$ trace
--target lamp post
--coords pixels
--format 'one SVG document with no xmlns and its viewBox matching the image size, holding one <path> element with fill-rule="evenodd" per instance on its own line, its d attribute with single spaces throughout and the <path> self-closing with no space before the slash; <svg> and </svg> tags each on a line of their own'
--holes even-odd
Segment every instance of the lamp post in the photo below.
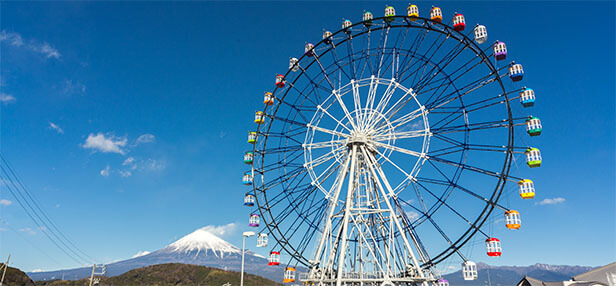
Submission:
<svg viewBox="0 0 616 286">
<path fill-rule="evenodd" d="M 243 232 L 243 237 L 242 252 L 241 271 L 241 275 L 240 286 L 243 286 L 244 266 L 244 262 L 245 246 L 245 239 L 248 237 L 254 236 L 256 232 L 248 231 L 247 232 Z"/>
</svg>

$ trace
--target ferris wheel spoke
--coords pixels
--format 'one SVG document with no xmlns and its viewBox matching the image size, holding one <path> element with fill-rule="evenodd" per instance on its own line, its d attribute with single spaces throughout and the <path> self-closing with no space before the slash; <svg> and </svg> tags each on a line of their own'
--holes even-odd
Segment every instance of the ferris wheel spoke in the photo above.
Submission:
<svg viewBox="0 0 616 286">
<path fill-rule="evenodd" d="M 287 146 L 271 148 L 262 150 L 258 150 L 257 153 L 262 155 L 271 154 L 283 153 L 290 152 L 294 153 L 295 152 L 302 150 L 302 145 L 290 145 L 292 146 Z"/>
<path fill-rule="evenodd" d="M 331 164 L 314 179 L 313 180 L 317 185 L 322 186 L 327 179 L 328 179 L 334 174 L 338 171 L 339 173 L 340 163 L 336 161 L 333 161 Z M 339 179 L 336 176 L 335 179 Z M 335 185 L 335 180 L 334 183 Z"/>
<path fill-rule="evenodd" d="M 470 60 L 463 64 L 456 70 L 450 73 L 444 74 L 442 79 L 435 81 L 441 83 L 436 88 L 438 91 L 441 87 L 445 87 L 439 95 L 435 101 L 437 101 L 442 94 L 455 82 L 478 66 L 485 61 L 480 57 L 474 57 L 470 59 Z M 459 75 L 456 74 L 463 69 L 463 68 L 467 68 Z M 470 64 L 477 59 L 480 60 L 473 65 Z M 430 103 L 432 96 L 425 101 Z M 430 84 L 426 84 L 426 88 L 427 86 Z M 433 95 L 437 93 L 435 92 Z"/>
<path fill-rule="evenodd" d="M 371 113 L 370 114 L 367 120 L 366 126 L 372 127 L 373 125 L 372 123 L 377 113 L 382 113 L 391 98 L 397 89 L 398 83 L 392 79 L 389 83 L 386 89 L 383 93 L 376 107 L 374 108 L 375 112 Z M 374 100 L 376 96 L 376 91 L 377 91 L 376 87 L 372 88 L 373 80 L 371 82 L 371 91 L 375 92 L 371 96 L 370 110 L 373 108 Z M 408 92 L 401 97 L 404 98 L 408 93 Z M 368 115 L 368 109 L 364 112 Z M 378 84 L 375 85 L 378 86 Z"/>
<path fill-rule="evenodd" d="M 397 164 L 390 159 L 381 152 L 377 150 L 376 149 L 377 154 L 379 154 L 382 158 L 393 166 L 405 176 L 404 178 L 393 190 L 395 193 L 397 195 L 405 189 L 412 183 L 413 177 L 410 173 L 407 172 L 403 169 Z"/>
<path fill-rule="evenodd" d="M 334 63 L 338 68 L 338 70 L 340 78 L 343 74 L 346 78 L 346 80 L 352 80 L 353 78 L 347 74 L 343 67 L 340 64 L 340 62 L 336 47 L 335 45 L 332 45 L 332 49 L 333 53 L 331 53 L 334 59 Z M 335 90 L 335 85 L 334 88 Z"/>
<path fill-rule="evenodd" d="M 380 52 L 379 53 L 379 62 L 377 71 L 378 71 L 377 75 L 380 79 L 382 65 L 388 38 L 389 34 L 390 27 L 389 26 L 385 29 L 381 29 L 383 35 L 384 32 L 384 35 L 382 37 L 383 41 L 381 43 L 378 48 Z"/>
<path fill-rule="evenodd" d="M 374 72 L 371 64 L 370 57 L 371 57 L 370 52 L 371 32 L 371 30 L 367 30 L 366 37 L 364 37 L 364 47 L 362 50 L 363 61 L 363 65 L 362 70 L 359 77 L 363 78 L 364 71 L 365 71 L 367 66 L 370 73 L 370 75 L 374 75 Z"/>
<path fill-rule="evenodd" d="M 336 99 L 339 104 L 345 115 L 345 116 L 351 125 L 355 130 L 358 130 L 357 126 L 355 121 L 351 115 L 342 99 L 340 94 L 335 90 L 331 92 L 334 94 L 334 95 Z"/>
<path fill-rule="evenodd" d="M 473 166 L 467 164 L 457 163 L 440 157 L 434 156 L 426 156 L 426 159 L 431 162 L 437 162 L 448 165 L 463 169 L 463 170 L 467 170 L 497 178 L 501 178 L 502 176 L 503 175 L 498 172 L 490 171 L 479 167 Z M 508 176 L 513 178 L 515 178 L 512 176 Z"/>
<path fill-rule="evenodd" d="M 469 94 L 482 88 L 492 83 L 496 82 L 497 78 L 493 76 L 493 72 L 470 83 L 463 87 L 459 88 L 454 87 L 454 91 L 451 92 L 443 96 L 442 93 L 437 100 L 426 103 L 427 108 L 431 110 L 436 109 L 445 105 L 451 102 Z M 448 83 L 452 85 L 452 82 Z M 424 92 L 428 92 L 427 90 Z M 447 89 L 443 90 L 446 91 Z"/>
<path fill-rule="evenodd" d="M 411 62 L 413 62 L 412 60 L 415 56 L 419 50 L 419 48 L 423 42 L 425 38 L 428 33 L 429 29 L 423 29 L 424 33 L 423 34 L 420 42 L 413 51 L 412 57 L 410 61 Z M 428 54 L 435 46 L 438 41 L 442 38 L 444 34 L 440 32 L 436 38 L 429 47 L 424 54 Z M 400 75 L 399 77 L 402 78 L 405 72 L 412 70 L 416 71 L 420 69 L 420 68 L 415 69 L 411 68 L 418 62 L 415 62 L 410 66 L 407 66 Z M 436 53 L 445 42 L 448 37 L 444 37 L 436 49 L 432 54 L 433 55 Z M 414 72 L 409 75 L 413 75 Z M 424 25 L 426 24 L 424 21 Z"/>
<path fill-rule="evenodd" d="M 330 147 L 337 146 L 341 144 L 343 144 L 348 140 L 344 139 L 343 139 L 338 140 L 326 141 L 321 142 L 311 143 L 306 143 L 302 144 L 302 147 L 309 149 L 317 149 Z"/>
<path fill-rule="evenodd" d="M 359 86 L 355 80 L 351 80 L 351 86 L 353 98 L 354 106 L 356 117 L 356 121 L 357 125 L 359 128 L 363 128 L 363 117 L 361 101 L 359 90 Z"/>
<path fill-rule="evenodd" d="M 375 81 L 378 81 L 372 73 L 370 80 L 369 88 L 366 100 L 366 107 L 363 113 L 363 118 L 369 118 L 368 110 L 372 109 L 374 104 L 374 100 L 376 96 L 376 91 L 378 88 L 379 84 L 375 84 Z M 366 124 L 365 121 L 364 124 Z"/>
<path fill-rule="evenodd" d="M 487 204 L 492 205 L 496 207 L 505 211 L 508 211 L 508 209 L 495 202 L 494 202 L 487 198 L 474 192 L 467 188 L 463 187 L 458 184 L 451 181 L 440 180 L 436 179 L 429 179 L 425 178 L 417 177 L 417 184 L 422 187 L 425 191 L 429 193 L 433 196 L 438 199 L 438 197 L 426 187 L 421 184 L 420 182 L 435 184 L 443 186 L 449 186 L 462 191 L 467 194 L 468 194 L 477 199 Z M 462 215 L 457 213 L 457 211 L 443 201 L 444 204 L 451 210 L 466 221 L 470 223 L 471 222 Z"/>
<path fill-rule="evenodd" d="M 451 211 L 468 224 L 471 228 L 475 228 L 479 231 L 483 233 L 479 228 L 459 212 L 452 207 L 443 199 L 432 192 L 427 188 L 418 182 L 417 181 L 417 185 L 421 187 L 424 191 L 428 192 L 431 196 L 438 200 L 441 204 L 445 206 Z M 446 234 L 443 230 L 436 222 L 431 216 L 426 216 L 433 226 L 441 235 L 451 247 L 455 247 L 454 243 Z M 460 256 L 459 250 L 455 250 Z"/>
<path fill-rule="evenodd" d="M 300 223 L 306 222 L 310 217 L 314 217 L 320 210 L 322 208 L 316 208 L 315 205 L 316 199 L 315 199 L 317 192 L 315 191 L 305 195 L 305 197 L 302 201 L 301 205 L 298 205 L 297 208 L 287 207 L 294 212 L 288 211 L 289 214 L 296 212 L 301 215 L 296 216 L 294 220 L 290 224 L 287 228 L 287 231 L 283 235 L 287 243 L 292 240 L 295 235 L 301 228 Z M 313 229 L 312 225 L 309 224 L 310 227 L 303 234 L 301 240 L 304 240 L 306 236 L 313 232 L 312 230 L 316 229 L 316 227 Z M 302 253 L 297 252 L 299 247 L 292 247 L 297 255 Z M 290 216 L 286 216 L 285 218 L 280 220 L 282 222 Z"/>
<path fill-rule="evenodd" d="M 335 158 L 336 156 L 336 152 L 346 147 L 347 146 L 340 146 L 336 148 L 323 155 L 322 155 L 315 159 L 306 162 L 305 165 L 307 168 L 311 169 L 320 165 L 326 162 L 331 159 Z"/>
<path fill-rule="evenodd" d="M 420 70 L 423 76 L 423 74 L 424 74 L 428 64 L 432 64 L 432 60 L 431 60 L 445 43 L 447 39 L 448 38 L 443 38 L 442 40 L 436 47 L 432 52 L 429 57 L 427 57 L 423 56 L 424 60 L 423 64 L 421 65 L 417 68 L 413 68 L 413 72 L 412 72 L 406 76 L 404 80 L 400 82 L 404 82 L 412 76 L 413 76 L 412 84 L 413 88 L 417 82 L 417 75 L 418 77 Z M 437 42 L 441 37 L 439 37 L 443 34 L 440 34 L 438 38 L 434 40 L 434 41 L 427 51 L 426 50 L 425 54 L 431 53 L 430 52 Z M 410 66 L 409 69 L 411 68 Z"/>
<path fill-rule="evenodd" d="M 297 176 L 299 176 L 305 173 L 307 173 L 306 169 L 302 166 L 300 166 L 292 169 L 286 172 L 286 173 L 264 183 L 260 191 L 262 191 L 274 188 L 286 181 Z M 279 168 L 277 168 L 263 173 L 268 173 L 271 171 L 278 169 Z"/>
<path fill-rule="evenodd" d="M 399 79 L 401 78 L 405 71 L 406 71 L 411 67 L 405 68 L 407 64 L 411 62 L 415 63 L 412 60 L 421 46 L 425 38 L 428 33 L 428 29 L 422 29 L 422 32 L 418 33 L 416 37 L 408 51 L 412 51 L 412 56 L 409 58 L 410 53 L 405 53 L 405 57 L 403 58 L 402 63 L 399 68 L 397 73 L 396 78 Z"/>
<path fill-rule="evenodd" d="M 373 179 L 377 185 L 377 189 L 379 189 L 388 208 L 393 211 L 392 205 L 389 199 L 395 197 L 395 194 L 390 185 L 384 173 L 378 164 L 377 160 L 373 155 L 368 152 L 364 146 L 362 146 L 361 149 L 363 155 L 367 160 L 368 164 L 368 168 L 370 171 Z M 393 219 L 395 227 L 400 234 L 400 238 L 402 238 L 406 250 L 408 250 L 408 255 L 412 261 L 414 266 L 418 267 L 419 263 L 416 257 L 412 251 L 409 251 L 412 249 L 409 242 L 407 238 L 407 234 L 397 218 L 397 216 L 392 216 L 389 218 Z M 388 197 L 384 189 L 387 189 L 389 193 Z M 385 188 L 382 188 L 384 184 Z"/>
<path fill-rule="evenodd" d="M 312 106 L 317 106 L 318 104 L 312 100 L 312 98 L 307 95 L 301 90 L 296 87 L 295 84 L 289 84 L 290 88 L 290 90 L 292 90 L 296 91 L 296 93 L 300 94 L 306 100 L 311 103 Z M 314 94 L 317 100 L 320 100 L 320 94 L 318 93 L 318 89 L 323 89 L 325 88 L 321 86 L 315 82 L 307 75 L 306 76 L 312 84 L 311 88 L 312 92 L 310 93 Z M 279 99 L 280 102 L 286 105 L 291 108 L 298 108 L 298 107 L 286 102 Z M 327 91 L 327 89 L 324 90 Z"/>
<path fill-rule="evenodd" d="M 406 26 L 404 30 L 404 35 L 403 33 L 401 40 L 400 37 L 402 33 L 401 31 L 400 31 L 396 40 L 396 42 L 393 46 L 394 50 L 392 54 L 392 79 L 395 79 L 399 71 L 399 66 L 400 62 L 399 55 L 401 50 L 403 50 L 403 47 L 406 41 L 406 38 L 408 34 L 410 27 Z"/>
<path fill-rule="evenodd" d="M 461 43 L 458 43 L 455 49 L 453 49 L 426 73 L 422 73 L 419 79 L 413 87 L 414 90 L 420 91 L 435 78 L 435 69 L 437 68 L 444 71 L 447 66 L 465 50 L 466 46 L 461 46 Z M 424 75 L 428 75 L 425 78 Z"/>
<path fill-rule="evenodd" d="M 417 99 L 412 89 L 408 89 L 388 110 L 383 113 L 383 116 L 390 120 L 409 102 L 413 100 L 421 107 L 395 120 L 390 121 L 390 125 L 393 125 L 400 126 L 409 122 L 409 121 L 402 124 L 397 124 L 398 122 L 404 122 L 408 118 L 417 118 L 422 115 L 416 115 L 418 111 L 423 113 L 423 106 Z M 376 126 L 378 123 L 382 123 L 376 130 L 380 130 L 387 127 L 386 122 L 381 122 L 381 120 L 375 120 L 369 125 L 372 127 Z M 407 98 L 408 95 L 411 95 L 411 97 Z M 382 106 L 385 107 L 385 105 Z"/>
<path fill-rule="evenodd" d="M 417 109 L 398 118 L 387 123 L 386 121 L 378 121 L 372 124 L 373 125 L 380 123 L 380 125 L 375 128 L 376 132 L 380 132 L 389 127 L 394 130 L 411 122 L 414 120 L 423 116 L 423 106 Z M 397 111 L 390 113 L 391 109 L 384 114 L 391 119 Z"/>
<path fill-rule="evenodd" d="M 326 91 L 329 92 L 332 90 L 336 89 L 335 86 L 334 82 L 330 79 L 328 74 L 325 69 L 319 58 L 321 57 L 315 57 L 315 60 L 318 64 L 321 70 L 322 74 L 325 78 L 329 84 L 331 89 Z"/>
<path fill-rule="evenodd" d="M 307 127 L 314 130 L 332 135 L 336 135 L 337 136 L 346 138 L 350 138 L 350 135 L 336 131 L 328 129 L 322 127 L 309 124 L 307 124 Z"/>
<path fill-rule="evenodd" d="M 341 126 L 348 131 L 350 132 L 348 133 L 352 132 L 352 130 L 348 128 L 348 127 L 335 117 L 331 115 L 328 111 L 319 105 L 317 108 L 319 110 L 335 121 Z"/>
<path fill-rule="evenodd" d="M 395 140 L 412 138 L 423 137 L 430 134 L 429 130 L 423 129 L 419 130 L 404 131 L 391 133 L 373 136 L 372 139 L 376 141 L 385 141 L 395 139 Z"/>
<path fill-rule="evenodd" d="M 347 45 L 347 50 L 349 61 L 349 66 L 351 73 L 351 75 L 353 79 L 357 79 L 357 72 L 355 64 L 354 54 L 353 43 L 353 39 L 352 34 L 348 34 L 348 40 L 346 41 Z"/>
<path fill-rule="evenodd" d="M 373 142 L 372 144 L 376 146 L 380 147 L 394 151 L 401 153 L 410 155 L 416 157 L 422 158 L 426 156 L 421 153 L 403 148 L 390 145 L 385 143 L 379 142 Z"/>
</svg>

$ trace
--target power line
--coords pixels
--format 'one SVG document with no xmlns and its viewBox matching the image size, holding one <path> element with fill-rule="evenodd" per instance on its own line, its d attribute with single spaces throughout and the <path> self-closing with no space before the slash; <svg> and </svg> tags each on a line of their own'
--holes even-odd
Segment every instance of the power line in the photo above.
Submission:
<svg viewBox="0 0 616 286">
<path fill-rule="evenodd" d="M 62 264 L 59 262 L 47 253 L 40 248 L 35 244 L 24 236 L 18 231 L 12 227 L 5 221 L 2 219 L 0 219 L 0 223 L 4 224 L 4 225 L 12 231 L 16 233 L 19 237 L 28 243 L 36 249 L 58 265 Z"/>
<path fill-rule="evenodd" d="M 19 176 L 14 170 L 4 155 L 0 151 L 0 157 L 7 167 L 10 172 L 27 195 L 39 211 L 63 238 L 75 249 L 83 255 L 92 261 L 96 261 L 98 260 L 90 256 L 72 242 L 72 240 L 67 237 L 59 228 L 54 222 L 43 210 L 40 206 L 36 199 L 29 193 L 28 189 Z"/>
<path fill-rule="evenodd" d="M 40 214 L 33 208 L 31 204 L 22 193 L 17 185 L 9 175 L 4 166 L 0 163 L 0 169 L 5 176 L 3 177 L 0 173 L 0 177 L 4 182 L 6 187 L 29 217 L 38 227 L 49 240 L 65 254 L 80 265 L 92 263 L 77 253 L 74 249 L 70 247 L 58 236 L 54 230 L 50 228 L 46 222 L 42 219 Z M 56 239 L 52 238 L 49 234 L 50 232 Z M 38 217 L 38 222 L 34 217 Z M 68 251 L 72 252 L 74 254 L 70 254 Z M 7 184 L 7 179 L 10 184 Z M 22 191 L 27 193 L 27 190 Z M 60 246 L 61 243 L 64 247 Z"/>
</svg>

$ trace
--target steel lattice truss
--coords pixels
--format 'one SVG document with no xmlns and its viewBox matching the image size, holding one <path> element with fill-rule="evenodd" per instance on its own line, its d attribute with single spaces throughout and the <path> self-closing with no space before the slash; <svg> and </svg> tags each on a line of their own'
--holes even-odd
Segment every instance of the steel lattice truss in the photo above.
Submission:
<svg viewBox="0 0 616 286">
<path fill-rule="evenodd" d="M 309 268 L 308 273 L 301 278 L 305 281 L 325 284 L 362 282 L 366 285 L 411 285 L 437 281 L 431 268 L 456 253 L 466 260 L 459 249 L 477 233 L 488 236 L 480 229 L 495 208 L 509 210 L 498 203 L 507 181 L 517 182 L 522 179 L 509 175 L 515 153 L 524 153 L 527 147 L 515 147 L 514 132 L 528 117 L 513 117 L 510 102 L 519 98 L 520 87 L 509 83 L 509 65 L 493 60 L 492 44 L 481 47 L 472 40 L 472 31 L 461 33 L 449 26 L 427 19 L 395 16 L 388 18 L 375 18 L 371 25 L 361 22 L 335 33 L 316 44 L 299 59 L 295 72 L 291 69 L 285 74 L 286 86 L 273 89 L 274 104 L 264 106 L 265 122 L 258 126 L 252 173 L 254 179 L 253 190 L 264 229 L 272 237 L 271 250 L 280 251 L 289 265 Z"/>
</svg>

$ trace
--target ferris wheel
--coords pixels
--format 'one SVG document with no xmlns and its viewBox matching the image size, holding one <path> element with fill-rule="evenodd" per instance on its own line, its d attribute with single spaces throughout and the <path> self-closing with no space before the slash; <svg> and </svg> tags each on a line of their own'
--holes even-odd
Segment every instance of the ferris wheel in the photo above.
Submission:
<svg viewBox="0 0 616 286">
<path fill-rule="evenodd" d="M 541 154 L 538 148 L 516 145 L 514 140 L 532 142 L 527 136 L 540 136 L 542 128 L 539 118 L 527 114 L 515 115 L 514 111 L 524 112 L 534 105 L 534 91 L 521 85 L 524 74 L 522 65 L 506 61 L 509 55 L 504 41 L 487 44 L 487 28 L 481 24 L 467 30 L 464 15 L 455 12 L 450 22 L 445 22 L 440 7 L 431 7 L 427 17 L 421 17 L 417 5 L 409 5 L 405 15 L 397 15 L 394 7 L 388 5 L 382 18 L 365 11 L 361 21 L 355 24 L 344 19 L 338 32 L 324 31 L 321 42 L 305 43 L 303 56 L 289 59 L 289 70 L 276 76 L 274 89 L 264 94 L 264 107 L 255 113 L 256 130 L 249 132 L 248 141 L 254 148 L 244 153 L 244 160 L 251 168 L 244 173 L 243 183 L 252 188 L 245 194 L 244 204 L 252 208 L 248 225 L 260 228 L 257 246 L 270 248 L 269 265 L 286 265 L 284 282 L 300 281 L 311 285 L 448 285 L 447 281 L 439 277 L 435 267 L 453 255 L 461 258 L 464 280 L 477 280 L 477 267 L 460 250 L 475 236 L 484 236 L 487 256 L 502 256 L 501 241 L 481 228 L 495 211 L 503 212 L 506 229 L 520 229 L 520 213 L 499 203 L 500 197 L 514 185 L 522 199 L 532 199 L 535 193 L 533 181 L 510 173 L 519 156 L 532 168 L 541 166 Z M 305 269 L 301 275 L 296 275 L 296 269 Z"/>
</svg>

